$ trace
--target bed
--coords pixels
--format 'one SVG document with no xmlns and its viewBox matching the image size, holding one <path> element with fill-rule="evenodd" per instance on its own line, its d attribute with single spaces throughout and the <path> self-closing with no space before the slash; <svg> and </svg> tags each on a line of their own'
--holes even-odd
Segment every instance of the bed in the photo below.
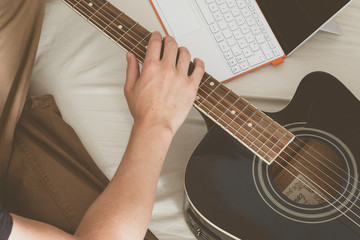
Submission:
<svg viewBox="0 0 360 240">
<path fill-rule="evenodd" d="M 126 66 L 125 52 L 76 14 L 60 0 L 48 0 L 43 28 L 30 88 L 30 95 L 53 94 L 65 120 L 74 128 L 95 161 L 108 178 L 112 177 L 120 161 L 129 137 L 132 121 L 123 92 Z M 360 85 L 358 81 L 360 74 L 360 0 L 354 0 L 336 18 L 343 32 L 340 36 L 320 31 L 290 56 L 286 58 L 284 63 L 277 66 L 267 66 L 230 81 L 226 85 L 264 111 L 278 111 L 284 107 L 292 97 L 301 79 L 308 73 L 319 70 L 328 72 L 340 79 L 352 92 L 356 97 L 360 99 Z M 185 222 L 183 211 L 184 193 L 184 174 L 187 162 L 193 151 L 206 132 L 206 125 L 200 114 L 194 108 L 174 139 L 169 151 L 161 174 L 152 218 L 149 227 L 159 239 L 195 239 Z M 112 3 L 150 31 L 158 30 L 164 32 L 148 0 L 111 0 Z"/>
</svg>

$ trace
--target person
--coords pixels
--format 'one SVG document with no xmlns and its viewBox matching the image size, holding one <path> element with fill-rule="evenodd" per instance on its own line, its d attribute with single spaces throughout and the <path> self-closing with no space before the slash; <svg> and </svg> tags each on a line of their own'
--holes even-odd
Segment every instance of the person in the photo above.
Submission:
<svg viewBox="0 0 360 240">
<path fill-rule="evenodd" d="M 195 99 L 198 87 L 204 72 L 204 62 L 195 58 L 195 69 L 189 77 L 188 70 L 191 56 L 187 49 L 179 46 L 171 36 L 163 38 L 159 32 L 154 32 L 149 42 L 143 67 L 141 73 L 134 54 L 127 53 L 127 73 L 124 91 L 134 122 L 127 148 L 113 179 L 109 182 L 93 161 L 72 128 L 64 122 L 52 96 L 26 97 L 39 39 L 46 0 L 1 0 L 0 8 L 0 153 L 0 240 L 35 239 L 81 240 L 114 239 L 145 239 L 156 239 L 147 228 L 150 219 L 155 196 L 157 183 L 166 153 L 174 135 L 187 116 Z M 165 50 L 161 58 L 162 44 Z"/>
</svg>

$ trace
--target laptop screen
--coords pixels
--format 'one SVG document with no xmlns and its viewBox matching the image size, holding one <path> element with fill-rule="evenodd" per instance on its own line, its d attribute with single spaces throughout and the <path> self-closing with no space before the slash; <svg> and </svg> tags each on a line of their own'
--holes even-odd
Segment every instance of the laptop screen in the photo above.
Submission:
<svg viewBox="0 0 360 240">
<path fill-rule="evenodd" d="M 286 55 L 290 53 L 315 32 L 338 12 L 350 2 L 350 0 L 257 0 L 258 3 L 283 49 Z"/>
</svg>

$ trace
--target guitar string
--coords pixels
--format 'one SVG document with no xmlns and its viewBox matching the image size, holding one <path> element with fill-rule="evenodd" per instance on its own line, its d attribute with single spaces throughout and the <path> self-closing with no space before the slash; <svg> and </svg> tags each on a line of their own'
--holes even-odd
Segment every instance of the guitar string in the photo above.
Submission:
<svg viewBox="0 0 360 240">
<path fill-rule="evenodd" d="M 307 146 L 313 150 L 313 152 L 319 155 L 321 155 L 322 158 L 336 166 L 340 170 L 347 175 L 347 176 L 352 178 L 355 182 L 360 183 L 350 174 L 349 174 L 343 170 L 324 156 L 319 152 L 304 141 L 298 138 L 299 142 Z M 347 182 L 347 180 L 342 176 L 338 173 L 326 165 L 311 153 L 305 149 L 303 151 L 312 157 L 323 166 L 335 174 L 345 182 Z M 313 167 L 317 168 L 320 172 L 327 176 L 334 182 L 338 185 L 341 186 L 338 182 L 323 172 L 311 162 L 309 161 L 301 155 L 304 160 L 310 163 Z M 265 120 L 265 122 L 269 125 L 268 118 L 263 118 L 262 117 L 260 121 L 253 120 L 255 123 L 254 129 L 260 122 Z M 225 109 L 227 109 L 228 110 L 223 113 L 225 113 L 231 109 L 222 104 L 220 105 L 223 105 Z M 242 111 L 244 115 L 251 119 L 248 115 L 243 112 L 246 108 L 244 109 L 239 111 Z M 295 142 L 294 142 L 295 145 L 300 148 L 304 148 Z M 227 99 L 225 99 L 218 95 L 221 99 L 220 102 Z M 231 95 L 229 96 L 233 98 L 233 100 L 237 101 L 239 99 L 234 99 Z M 351 182 L 349 186 L 355 187 Z M 220 88 L 224 93 L 228 91 L 224 90 Z M 266 128 L 260 135 L 263 135 L 263 132 L 268 129 Z M 213 98 L 216 102 L 219 100 L 216 100 L 213 96 Z M 243 119 L 239 118 L 237 118 L 243 121 L 245 121 Z M 228 116 L 227 116 L 230 120 L 232 118 Z M 211 90 L 208 86 L 206 87 L 210 90 Z M 261 124 L 260 125 L 260 127 L 264 127 Z M 205 94 L 208 95 L 207 91 Z M 358 186 L 356 189 L 359 190 Z M 268 115 L 263 114 L 266 116 Z M 221 115 L 220 120 L 222 117 Z M 269 119 L 272 120 L 270 117 Z M 293 149 L 290 150 L 294 151 Z M 350 192 L 349 189 L 348 192 Z M 237 116 L 238 117 L 239 113 Z"/>
<path fill-rule="evenodd" d="M 301 182 L 316 194 L 335 209 L 359 227 L 360 227 L 360 223 L 357 223 L 356 220 L 352 219 L 350 216 L 346 215 L 346 212 L 350 212 L 354 214 L 359 220 L 360 218 L 357 214 L 350 208 L 340 201 L 336 199 L 333 200 L 347 210 L 343 211 L 336 206 L 323 196 L 307 183 L 294 174 L 289 170 L 286 167 L 282 166 L 275 158 L 274 162 L 276 163 L 282 168 L 286 171 L 290 173 L 294 178 L 299 180 Z M 325 190 L 310 178 L 308 177 L 297 168 L 284 158 L 283 159 L 280 155 L 279 158 L 285 162 L 294 169 L 308 179 L 306 180 L 311 183 L 320 189 L 325 193 L 330 196 L 333 196 Z M 345 197 L 346 200 L 354 205 L 356 204 L 350 200 L 346 198 Z M 209 111 L 210 109 L 205 106 Z"/>
<path fill-rule="evenodd" d="M 130 30 L 129 32 L 125 32 L 125 31 L 124 29 L 125 34 L 130 33 Z M 140 58 L 142 57 L 138 55 L 140 54 L 134 53 L 135 54 L 139 56 Z M 130 35 L 130 37 L 131 37 L 135 40 L 137 40 L 133 38 L 130 34 L 127 35 Z M 284 158 L 283 160 L 287 162 Z M 128 41 L 132 44 L 129 40 Z M 316 193 L 319 195 L 321 194 Z M 82 0 L 79 1 L 82 2 Z M 106 5 L 106 4 L 107 3 L 103 4 Z M 141 44 L 140 44 L 140 45 L 144 46 Z M 83 14 L 85 15 L 84 12 Z M 102 21 L 101 18 L 100 20 Z M 134 33 L 136 34 L 135 31 Z M 122 40 L 121 42 L 123 43 Z M 301 173 L 300 170 L 299 172 Z M 330 193 L 329 195 L 331 196 Z M 134 43 L 133 45 L 135 45 Z M 137 47 L 136 45 L 135 47 Z M 140 48 L 139 50 L 141 50 Z M 300 178 L 299 180 L 301 180 Z M 309 180 L 311 180 L 310 178 Z M 315 190 L 314 192 L 316 192 Z M 321 195 L 320 197 L 322 197 Z M 80 9 L 79 8 L 79 10 L 80 10 Z M 95 13 L 95 15 L 96 15 L 96 14 Z M 89 19 L 88 18 L 88 20 L 89 20 Z M 132 32 L 133 32 L 133 31 L 132 30 Z M 112 34 L 111 33 L 111 35 L 112 35 Z M 146 38 L 146 37 L 145 36 L 145 38 Z M 143 51 L 143 53 L 144 53 L 144 52 Z M 306 143 L 305 142 L 305 144 L 306 144 Z M 290 165 L 291 165 L 291 164 L 290 163 Z M 286 170 L 286 169 L 285 168 L 285 170 Z M 356 215 L 356 214 L 355 213 L 355 215 Z"/>
<path fill-rule="evenodd" d="M 304 145 L 309 147 L 313 152 L 319 155 L 324 159 L 330 163 L 335 166 L 348 177 L 352 179 L 357 183 L 360 183 L 350 174 L 349 174 L 332 162 L 319 152 L 301 139 L 298 139 L 300 143 L 304 144 Z M 326 165 L 316 157 L 308 151 L 304 149 L 304 151 L 315 159 L 323 166 L 346 182 L 346 179 L 338 173 L 328 166 Z M 265 122 L 269 125 L 270 125 L 268 120 L 274 121 L 270 118 L 268 119 L 266 118 L 261 118 L 261 120 L 260 121 L 252 120 L 256 123 L 254 127 L 263 121 L 265 120 Z M 234 101 L 238 101 L 239 98 L 237 99 L 230 95 L 229 95 Z M 228 107 L 222 104 L 227 110 L 228 111 L 232 106 L 232 104 L 229 109 Z M 224 93 L 229 92 L 223 89 L 219 88 Z M 220 102 L 227 99 L 225 99 L 218 95 L 221 99 Z M 295 143 L 297 147 L 302 148 L 299 144 Z M 317 168 L 314 164 L 308 161 L 308 162 L 316 168 Z M 244 113 L 244 115 L 245 115 L 251 119 L 248 115 Z M 226 116 L 230 119 L 233 117 Z M 354 187 L 354 185 L 350 183 L 350 185 Z M 261 134 L 259 135 L 263 135 L 264 130 Z M 208 86 L 206 87 L 210 90 L 211 90 Z M 261 124 L 260 125 L 260 127 L 264 127 Z M 336 181 L 332 179 L 335 182 L 339 185 Z M 239 118 L 239 119 L 243 121 L 243 119 Z M 217 100 L 214 98 L 215 101 L 219 101 Z M 356 189 L 359 190 L 358 186 Z M 246 108 L 242 110 L 243 112 Z M 205 92 L 205 94 L 209 94 L 207 93 Z M 261 111 L 258 112 L 262 113 Z M 267 116 L 266 114 L 263 115 Z M 226 87 L 223 85 L 222 85 L 222 86 Z M 256 116 L 258 116 L 257 113 Z M 219 117 L 222 118 L 222 117 L 223 116 Z"/>
<path fill-rule="evenodd" d="M 107 23 L 101 20 L 96 14 L 98 11 L 101 14 L 100 10 L 104 8 L 103 7 L 109 2 L 106 2 L 102 5 L 104 6 L 97 5 L 97 3 L 92 3 L 99 7 L 94 14 L 93 13 L 90 18 L 89 16 L 88 19 L 89 21 L 92 16 L 96 16 L 99 19 L 106 24 Z M 338 182 L 330 177 L 331 180 L 337 184 L 340 185 Z M 85 3 L 81 0 L 77 3 Z M 301 155 L 302 158 L 304 158 L 304 160 L 308 162 L 307 159 L 306 159 Z M 136 44 L 138 45 L 132 44 L 136 46 L 135 47 L 135 48 L 141 44 Z M 125 28 L 124 31 L 125 33 L 128 33 L 131 31 L 127 31 L 125 32 Z M 129 36 L 136 40 L 136 39 L 129 34 Z M 103 16 L 109 20 L 106 16 L 102 14 Z M 85 7 L 89 6 L 90 5 L 86 4 Z M 328 175 L 324 173 L 320 170 L 324 175 Z M 84 15 L 86 15 L 82 10 L 80 11 L 82 11 Z M 136 35 L 140 37 L 139 35 L 138 35 L 134 32 Z M 308 171 L 309 169 L 305 167 Z M 309 163 L 313 165 L 311 162 Z M 309 171 L 313 173 L 311 170 Z M 124 21 L 127 23 L 129 22 Z M 320 162 L 321 164 L 321 161 L 317 161 Z M 329 187 L 333 188 L 332 186 Z M 109 23 L 108 25 L 106 26 L 109 26 Z M 128 41 L 131 43 L 129 40 Z M 335 173 L 337 174 L 336 171 Z M 291 150 L 293 150 L 292 148 Z M 301 165 L 303 165 L 302 163 Z M 110 24 L 111 25 L 111 22 Z"/>
<path fill-rule="evenodd" d="M 341 187 L 340 189 L 348 193 L 353 196 L 350 199 L 357 196 L 353 193 L 352 193 L 347 189 L 342 187 L 342 185 L 340 184 L 334 179 L 320 169 L 313 165 L 313 163 L 303 156 L 304 155 L 299 154 L 300 157 L 313 166 L 321 173 L 327 177 L 339 186 Z M 333 189 L 336 193 L 342 196 L 344 195 L 340 193 L 340 192 L 333 187 L 324 180 L 317 175 L 311 170 L 307 167 L 303 165 L 300 161 L 297 161 L 294 159 L 297 162 L 307 170 L 323 182 L 329 187 Z M 310 153 L 305 150 L 304 150 L 307 154 L 311 156 L 316 161 L 320 162 L 320 160 L 318 159 Z M 244 122 L 242 125 L 237 122 L 235 122 L 239 127 L 240 128 L 246 123 L 243 119 L 239 118 L 237 118 Z M 288 147 L 293 153 L 297 153 L 295 152 L 297 151 L 290 147 L 290 144 Z M 255 123 L 255 126 L 248 132 L 251 132 L 254 128 L 259 134 L 259 131 L 255 128 L 257 123 Z M 223 105 L 229 112 L 229 108 L 222 104 L 221 103 L 221 99 L 219 104 Z M 303 148 L 295 142 L 292 143 L 300 148 Z M 343 177 L 339 175 L 340 179 L 341 177 L 344 182 L 348 182 Z M 203 90 L 204 89 L 200 89 L 200 90 L 205 92 L 208 98 L 209 97 L 208 93 Z M 218 115 L 204 105 L 203 106 L 205 107 L 216 115 Z M 249 118 L 249 116 L 242 111 L 240 110 L 243 114 Z M 232 129 L 236 130 L 237 129 L 228 124 Z M 286 153 L 286 151 L 282 151 L 285 153 L 290 157 L 292 157 L 291 155 Z M 352 183 L 348 184 L 354 187 L 355 187 Z M 253 134 L 252 136 L 256 139 L 258 139 Z M 302 142 L 306 145 L 311 146 L 307 144 L 308 143 Z M 360 208 L 360 207 L 356 205 L 355 205 L 359 210 Z M 214 97 L 210 96 L 216 101 L 217 101 Z M 220 116 L 219 121 L 220 119 L 226 122 L 225 120 L 221 119 L 221 117 Z M 207 85 L 206 87 L 210 90 L 211 90 Z M 222 112 L 221 109 L 217 109 L 221 112 Z M 348 200 L 352 203 L 348 198 L 345 199 Z M 262 149 L 258 149 L 264 152 L 265 153 Z M 301 139 L 297 138 L 297 139 L 302 141 Z M 281 150 L 279 146 L 279 150 Z M 276 146 L 277 148 L 277 145 L 273 145 Z M 355 189 L 359 190 L 358 188 Z M 230 116 L 229 119 L 231 119 Z"/>
<path fill-rule="evenodd" d="M 146 50 L 147 43 L 145 46 L 140 42 L 144 42 L 147 37 L 151 34 L 149 31 L 145 37 L 139 36 L 136 32 L 131 29 L 138 23 L 135 22 L 135 25 L 133 25 L 124 19 L 122 19 L 123 21 L 116 19 L 113 21 L 103 14 L 102 15 L 101 11 L 107 12 L 106 13 L 111 16 L 111 14 L 105 10 L 107 8 L 103 8 L 92 0 L 88 3 L 83 0 L 80 0 L 76 3 L 83 7 L 91 13 L 92 10 L 97 10 L 93 6 L 98 7 L 98 13 L 110 22 L 108 23 L 104 21 L 96 14 L 90 16 L 81 9 L 77 7 L 76 10 L 81 11 L 81 14 L 85 16 L 87 21 L 91 22 L 91 20 L 96 20 L 92 17 L 95 17 L 107 26 L 101 30 L 100 27 L 96 26 L 104 33 L 109 35 L 113 37 L 115 42 L 120 42 L 126 44 L 121 39 L 127 40 L 130 44 L 134 46 L 134 48 L 128 51 L 132 52 L 139 57 L 143 57 L 135 51 L 135 49 L 139 50 L 143 54 L 145 55 L 145 51 L 139 47 L 143 47 Z M 141 44 L 136 44 L 127 39 L 126 35 L 133 39 L 135 41 L 139 43 Z M 117 34 L 119 34 L 119 36 L 114 35 L 114 34 L 107 30 L 107 28 L 111 29 Z M 119 21 L 120 25 L 118 25 L 114 22 Z M 129 28 L 125 23 L 131 25 Z M 89 3 L 94 4 L 91 6 L 89 6 Z M 136 36 L 140 38 L 141 39 L 136 39 Z M 103 6 L 107 5 L 107 1 Z M 129 34 L 134 32 L 134 35 Z M 122 13 L 119 15 L 123 15 L 123 11 Z M 74 10 L 76 9 L 73 6 Z M 122 33 L 118 32 L 121 31 Z M 63 1 L 69 1 L 65 0 Z M 121 26 L 121 28 L 118 27 Z"/>
<path fill-rule="evenodd" d="M 140 53 L 146 54 L 143 50 L 138 47 L 142 46 L 146 52 L 146 48 L 147 44 L 145 45 L 141 44 L 141 41 L 139 45 L 139 41 L 143 40 L 151 34 L 150 32 L 147 32 L 145 37 L 143 37 L 138 34 L 134 31 L 132 29 L 134 26 L 138 24 L 138 23 L 134 21 L 134 24 L 127 22 L 124 17 L 122 22 L 118 20 L 121 24 L 125 23 L 131 26 L 129 27 L 125 25 L 120 25 L 122 27 L 120 29 L 118 24 L 115 24 L 115 28 L 111 28 L 117 33 L 119 30 L 129 34 L 130 32 L 134 33 L 134 36 L 127 34 L 129 36 L 134 40 L 137 41 L 137 44 L 132 43 L 133 46 L 134 44 L 134 48 L 136 48 L 142 52 Z M 109 21 L 113 21 L 104 14 L 103 13 L 102 15 L 101 10 L 105 12 L 106 13 L 111 17 L 113 17 L 111 13 L 115 13 L 110 11 L 112 10 L 110 8 L 107 12 L 105 7 L 103 10 L 101 6 L 97 4 L 97 0 L 93 0 L 89 2 L 92 3 L 101 9 L 100 11 L 98 11 L 103 17 Z M 88 10 L 90 5 L 86 4 L 82 6 L 85 6 Z M 106 24 L 107 23 L 97 16 L 99 20 Z M 124 26 L 127 27 L 127 30 L 123 28 Z M 136 36 L 140 38 L 141 39 L 136 39 Z M 106 5 L 107 1 L 102 5 Z M 120 37 L 124 36 L 120 33 Z M 83 2 L 85 1 L 83 0 L 79 0 Z M 110 25 L 112 25 L 112 22 L 110 22 Z M 109 5 L 113 6 L 115 8 L 112 4 Z M 123 12 L 120 14 L 123 15 Z M 119 16 L 115 17 L 118 18 Z"/>
</svg>

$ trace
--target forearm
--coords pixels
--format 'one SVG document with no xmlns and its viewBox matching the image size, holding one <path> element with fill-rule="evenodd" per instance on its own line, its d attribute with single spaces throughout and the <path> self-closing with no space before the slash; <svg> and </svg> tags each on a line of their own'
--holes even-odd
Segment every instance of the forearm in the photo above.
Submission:
<svg viewBox="0 0 360 240">
<path fill-rule="evenodd" d="M 157 184 L 161 169 L 173 135 L 171 131 L 161 126 L 151 126 L 151 124 L 137 123 L 133 127 L 128 146 L 126 150 L 120 165 L 109 185 L 90 208 L 81 223 L 75 235 L 78 236 L 85 236 L 89 239 L 96 239 L 101 236 L 102 239 L 142 239 L 145 234 L 147 226 L 151 216 L 154 201 L 155 197 Z"/>
</svg>

